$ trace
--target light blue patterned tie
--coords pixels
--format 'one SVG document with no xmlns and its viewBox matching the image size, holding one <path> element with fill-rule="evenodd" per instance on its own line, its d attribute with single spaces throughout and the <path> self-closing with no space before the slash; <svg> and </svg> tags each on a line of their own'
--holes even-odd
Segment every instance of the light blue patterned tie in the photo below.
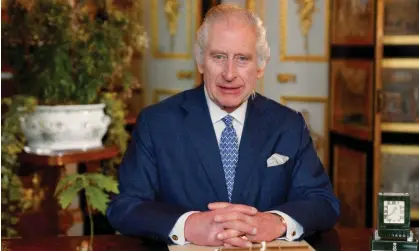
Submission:
<svg viewBox="0 0 419 251">
<path fill-rule="evenodd" d="M 232 123 L 233 117 L 227 114 L 222 120 L 226 126 L 221 135 L 220 148 L 221 158 L 225 175 L 226 182 L 229 201 L 230 203 L 234 184 L 234 180 L 237 162 L 238 160 L 238 139 L 234 128 Z"/>
</svg>

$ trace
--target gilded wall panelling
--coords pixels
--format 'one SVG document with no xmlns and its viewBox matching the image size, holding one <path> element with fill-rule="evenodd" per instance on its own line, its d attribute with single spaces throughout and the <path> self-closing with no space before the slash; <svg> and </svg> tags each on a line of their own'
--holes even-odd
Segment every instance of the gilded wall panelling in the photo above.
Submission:
<svg viewBox="0 0 419 251">
<path fill-rule="evenodd" d="M 280 61 L 321 62 L 326 62 L 329 57 L 329 52 L 328 48 L 329 42 L 328 34 L 329 26 L 329 12 L 330 0 L 311 0 L 307 1 L 299 0 L 292 1 L 286 0 L 280 0 L 280 23 L 279 27 L 280 45 Z M 324 10 L 323 24 L 322 24 L 324 35 L 321 42 L 323 45 L 323 53 L 314 53 L 310 52 L 310 45 L 315 43 L 310 43 L 310 33 L 316 17 L 320 13 L 319 8 Z M 289 22 L 288 17 L 298 17 L 300 33 L 303 40 L 303 46 L 298 50 L 301 50 L 301 54 L 293 54 L 289 52 L 289 45 L 288 43 L 289 35 L 288 31 L 293 27 L 289 26 L 294 22 Z M 290 12 L 290 4 L 297 5 L 297 9 L 296 13 Z M 324 3 L 319 7 L 318 3 Z M 316 39 L 316 36 L 312 37 Z"/>
<path fill-rule="evenodd" d="M 151 45 L 154 57 L 160 59 L 192 59 L 192 49 L 193 33 L 191 25 L 194 21 L 192 18 L 196 16 L 196 8 L 192 9 L 192 0 L 164 0 L 166 1 L 158 0 L 152 0 L 151 17 Z M 186 50 L 184 51 L 175 51 L 176 46 L 183 46 L 176 43 L 183 34 L 178 32 L 177 27 L 181 25 L 185 27 L 187 39 Z M 168 35 L 168 39 L 164 39 L 160 36 L 162 27 L 166 27 L 165 31 Z M 165 25 L 161 25 L 161 21 L 165 23 Z"/>
</svg>

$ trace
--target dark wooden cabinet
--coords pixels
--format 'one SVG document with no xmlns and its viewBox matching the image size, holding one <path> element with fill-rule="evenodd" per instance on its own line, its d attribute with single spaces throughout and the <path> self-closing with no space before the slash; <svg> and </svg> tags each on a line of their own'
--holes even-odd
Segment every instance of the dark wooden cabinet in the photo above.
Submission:
<svg viewBox="0 0 419 251">
<path fill-rule="evenodd" d="M 331 8 L 330 75 L 330 162 L 334 188 L 342 204 L 342 214 L 341 225 L 351 227 L 376 227 L 377 197 L 378 192 L 410 192 L 412 204 L 411 208 L 412 224 L 418 224 L 419 218 L 419 0 L 380 0 L 356 1 L 356 5 L 348 1 L 333 0 Z"/>
</svg>

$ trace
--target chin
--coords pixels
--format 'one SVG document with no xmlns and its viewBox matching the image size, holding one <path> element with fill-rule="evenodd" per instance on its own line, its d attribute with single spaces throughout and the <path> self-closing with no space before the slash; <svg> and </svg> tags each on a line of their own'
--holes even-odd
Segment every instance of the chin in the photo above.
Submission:
<svg viewBox="0 0 419 251">
<path fill-rule="evenodd" d="M 222 107 L 224 107 L 226 109 L 234 109 L 238 108 L 241 104 L 242 102 L 238 100 L 236 101 L 232 101 L 234 102 L 230 101 L 223 102 L 221 103 Z"/>
</svg>

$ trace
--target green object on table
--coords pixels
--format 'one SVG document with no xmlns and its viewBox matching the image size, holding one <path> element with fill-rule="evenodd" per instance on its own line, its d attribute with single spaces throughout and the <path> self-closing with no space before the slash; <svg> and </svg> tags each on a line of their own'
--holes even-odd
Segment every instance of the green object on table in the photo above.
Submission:
<svg viewBox="0 0 419 251">
<path fill-rule="evenodd" d="M 410 228 L 410 195 L 407 193 L 378 193 L 378 228 L 375 230 L 373 238 L 371 240 L 371 251 L 384 251 L 388 250 L 395 251 L 419 251 L 417 237 Z"/>
</svg>

